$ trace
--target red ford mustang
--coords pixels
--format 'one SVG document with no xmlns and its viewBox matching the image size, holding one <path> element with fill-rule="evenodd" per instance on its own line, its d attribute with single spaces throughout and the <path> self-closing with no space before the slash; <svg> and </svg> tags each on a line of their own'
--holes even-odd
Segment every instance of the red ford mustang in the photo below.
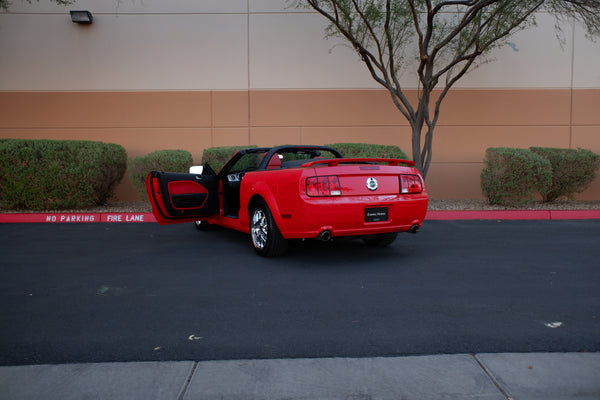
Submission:
<svg viewBox="0 0 600 400">
<path fill-rule="evenodd" d="M 364 158 L 344 158 L 335 149 L 319 146 L 280 146 L 272 148 L 250 148 L 238 151 L 217 174 L 206 164 L 200 174 L 187 174 L 152 171 L 147 177 L 146 186 L 156 220 L 161 224 L 195 222 L 199 230 L 217 225 L 249 233 L 256 252 L 262 256 L 277 256 L 285 252 L 288 239 L 318 238 L 325 241 L 337 236 L 361 236 L 369 244 L 384 246 L 394 242 L 398 232 L 405 231 L 415 233 L 420 227 L 426 214 L 428 199 L 421 176 L 411 160 Z"/>
</svg>

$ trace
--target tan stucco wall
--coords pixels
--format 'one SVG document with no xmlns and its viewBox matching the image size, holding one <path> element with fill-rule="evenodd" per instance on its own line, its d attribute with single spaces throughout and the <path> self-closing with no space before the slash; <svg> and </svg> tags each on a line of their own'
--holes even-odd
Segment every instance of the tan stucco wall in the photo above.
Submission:
<svg viewBox="0 0 600 400">
<path fill-rule="evenodd" d="M 196 162 L 200 163 L 203 150 L 207 147 L 233 145 L 322 144 L 337 142 L 363 142 L 399 145 L 410 156 L 410 129 L 403 117 L 394 107 L 387 93 L 382 90 L 253 90 L 249 91 L 147 91 L 125 92 L 0 92 L 0 137 L 97 140 L 122 144 L 132 158 L 160 149 L 184 149 L 191 152 Z M 454 90 L 444 103 L 434 142 L 434 159 L 427 181 L 428 191 L 433 198 L 481 198 L 479 179 L 485 148 L 498 146 L 517 147 L 542 146 L 568 148 L 582 147 L 600 154 L 600 89 L 497 89 L 479 90 Z M 116 193 L 123 200 L 135 200 L 135 196 L 127 177 Z M 581 199 L 600 199 L 600 179 L 591 188 L 581 195 Z"/>
</svg>

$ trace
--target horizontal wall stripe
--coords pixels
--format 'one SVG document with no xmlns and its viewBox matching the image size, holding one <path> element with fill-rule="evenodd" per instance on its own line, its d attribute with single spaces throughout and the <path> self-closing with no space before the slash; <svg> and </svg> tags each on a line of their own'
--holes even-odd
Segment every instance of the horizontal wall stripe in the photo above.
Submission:
<svg viewBox="0 0 600 400">
<path fill-rule="evenodd" d="M 0 92 L 0 138 L 70 139 L 91 140 L 118 143 L 126 148 L 130 157 L 140 156 L 161 149 L 183 149 L 191 152 L 196 162 L 200 163 L 203 151 L 206 147 L 236 145 L 323 144 L 338 142 L 362 142 L 398 145 L 411 157 L 411 130 L 384 90 L 293 90 L 237 91 L 42 92 Z M 479 180 L 486 148 L 501 146 L 526 148 L 530 146 L 586 148 L 600 154 L 600 117 L 597 112 L 600 101 L 600 90 L 532 90 L 456 90 L 446 99 L 434 139 L 433 160 L 427 182 L 428 192 L 435 198 L 482 198 Z M 130 200 L 137 198 L 126 177 L 117 194 L 121 199 Z M 579 199 L 600 199 L 600 178 Z"/>
</svg>

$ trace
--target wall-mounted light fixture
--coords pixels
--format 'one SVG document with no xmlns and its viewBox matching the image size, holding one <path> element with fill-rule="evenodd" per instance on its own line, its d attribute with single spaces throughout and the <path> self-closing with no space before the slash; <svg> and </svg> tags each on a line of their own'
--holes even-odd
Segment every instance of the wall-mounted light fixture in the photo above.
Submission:
<svg viewBox="0 0 600 400">
<path fill-rule="evenodd" d="M 71 18 L 72 22 L 80 24 L 91 24 L 93 21 L 93 17 L 90 11 L 81 10 L 79 11 L 70 11 Z"/>
</svg>

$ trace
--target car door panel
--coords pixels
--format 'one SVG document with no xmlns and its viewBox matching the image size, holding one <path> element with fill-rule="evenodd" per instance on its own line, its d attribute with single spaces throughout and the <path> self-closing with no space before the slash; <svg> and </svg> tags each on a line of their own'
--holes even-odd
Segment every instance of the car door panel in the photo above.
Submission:
<svg viewBox="0 0 600 400">
<path fill-rule="evenodd" d="M 159 224 L 187 222 L 198 220 L 216 215 L 219 209 L 218 192 L 218 177 L 214 175 L 203 175 L 152 171 L 147 177 L 146 184 L 148 195 L 153 207 L 153 212 Z"/>
<path fill-rule="evenodd" d="M 187 181 L 173 181 L 168 183 L 168 191 L 172 207 L 177 210 L 195 210 L 200 209 L 205 205 L 208 198 L 208 190 L 197 182 L 185 180 Z"/>
</svg>

